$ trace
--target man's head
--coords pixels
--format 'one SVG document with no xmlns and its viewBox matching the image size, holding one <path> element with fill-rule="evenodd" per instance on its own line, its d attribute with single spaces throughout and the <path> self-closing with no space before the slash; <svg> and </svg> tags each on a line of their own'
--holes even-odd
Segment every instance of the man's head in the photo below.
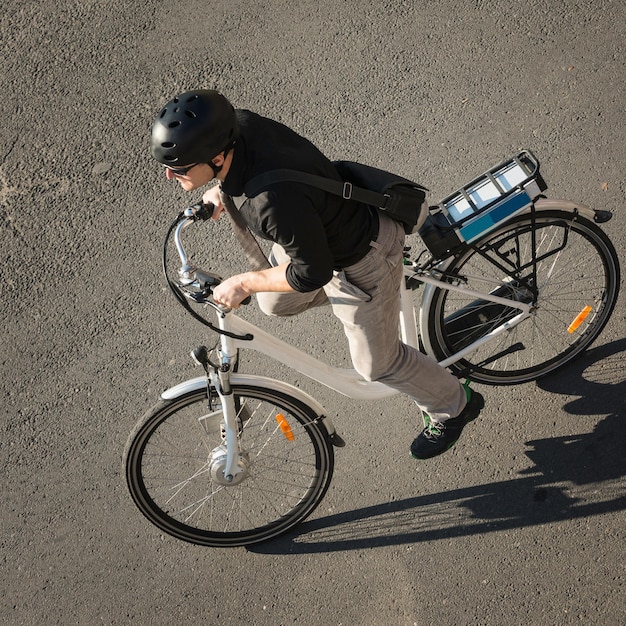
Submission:
<svg viewBox="0 0 626 626">
<path fill-rule="evenodd" d="M 176 178 L 185 189 L 185 179 L 194 179 L 199 180 L 208 177 L 204 184 L 217 175 L 224 163 L 224 158 L 234 145 L 239 135 L 239 124 L 233 107 L 227 99 L 216 91 L 210 90 L 196 90 L 183 93 L 166 104 L 154 122 L 151 133 L 151 150 L 153 157 L 167 168 L 168 178 Z M 195 184 L 189 188 L 200 186 Z"/>
</svg>

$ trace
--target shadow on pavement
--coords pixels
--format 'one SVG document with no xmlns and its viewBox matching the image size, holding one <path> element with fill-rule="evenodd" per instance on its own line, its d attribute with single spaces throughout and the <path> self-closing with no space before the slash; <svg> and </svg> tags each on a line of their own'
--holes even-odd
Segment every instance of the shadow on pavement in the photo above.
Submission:
<svg viewBox="0 0 626 626">
<path fill-rule="evenodd" d="M 526 454 L 535 466 L 521 472 L 520 477 L 505 481 L 415 497 L 344 512 L 304 522 L 293 531 L 275 540 L 248 548 L 257 553 L 308 553 L 353 550 L 393 545 L 402 545 L 453 537 L 474 535 L 596 516 L 626 509 L 626 486 L 622 480 L 626 473 L 626 370 L 623 359 L 626 343 L 625 339 L 590 350 L 560 372 L 538 382 L 539 387 L 549 392 L 578 396 L 563 406 L 570 415 L 606 415 L 590 433 L 528 441 Z"/>
</svg>

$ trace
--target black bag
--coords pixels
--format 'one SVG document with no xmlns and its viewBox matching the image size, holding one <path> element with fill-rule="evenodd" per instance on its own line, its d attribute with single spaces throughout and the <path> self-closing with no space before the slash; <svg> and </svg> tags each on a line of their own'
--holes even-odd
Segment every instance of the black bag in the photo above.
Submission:
<svg viewBox="0 0 626 626">
<path fill-rule="evenodd" d="M 399 176 L 383 170 L 351 161 L 335 161 L 334 165 L 343 182 L 297 170 L 283 169 L 272 170 L 251 179 L 244 187 L 244 192 L 247 197 L 253 197 L 268 186 L 280 182 L 297 182 L 316 187 L 347 199 L 351 199 L 383 210 L 393 219 L 403 224 L 406 234 L 416 233 L 429 213 L 425 201 L 427 189 L 413 182 Z"/>
</svg>

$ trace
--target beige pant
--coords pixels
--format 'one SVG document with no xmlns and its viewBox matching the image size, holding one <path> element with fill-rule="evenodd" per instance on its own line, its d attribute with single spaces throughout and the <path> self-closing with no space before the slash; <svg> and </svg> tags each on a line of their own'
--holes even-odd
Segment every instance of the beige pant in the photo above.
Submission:
<svg viewBox="0 0 626 626">
<path fill-rule="evenodd" d="M 405 235 L 401 225 L 385 215 L 380 215 L 379 233 L 368 254 L 356 264 L 335 272 L 330 282 L 317 291 L 304 293 L 258 293 L 257 297 L 261 310 L 268 315 L 281 316 L 293 315 L 330 302 L 334 314 L 342 322 L 347 339 L 354 367 L 364 379 L 379 381 L 413 398 L 421 409 L 433 418 L 442 421 L 450 417 L 456 417 L 464 408 L 466 401 L 465 391 L 457 379 L 427 356 L 400 341 L 398 327 L 400 300 L 399 288 L 403 277 L 403 250 Z M 272 253 L 276 265 L 290 261 L 283 248 L 275 243 Z"/>
</svg>

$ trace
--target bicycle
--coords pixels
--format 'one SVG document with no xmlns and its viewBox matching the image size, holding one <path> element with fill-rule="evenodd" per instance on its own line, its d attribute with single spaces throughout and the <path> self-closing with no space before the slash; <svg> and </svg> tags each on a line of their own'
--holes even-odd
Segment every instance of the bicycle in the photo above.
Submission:
<svg viewBox="0 0 626 626">
<path fill-rule="evenodd" d="M 333 367 L 275 337 L 212 301 L 211 291 L 222 279 L 191 264 L 182 241 L 182 231 L 209 218 L 212 210 L 199 204 L 182 211 L 170 228 L 164 242 L 163 263 L 167 282 L 183 306 L 220 336 L 214 351 L 196 347 L 192 356 L 205 370 L 204 375 L 181 383 L 163 392 L 159 403 L 142 417 L 130 435 L 124 453 L 128 489 L 138 509 L 159 529 L 179 539 L 206 546 L 223 547 L 250 545 L 282 535 L 309 516 L 322 501 L 334 473 L 334 448 L 346 445 L 323 407 L 315 398 L 287 382 L 238 372 L 241 348 L 256 350 L 353 399 L 382 399 L 398 392 L 379 383 L 360 380 L 354 370 Z M 463 379 L 490 385 L 524 383 L 545 376 L 564 366 L 591 345 L 609 320 L 618 295 L 620 269 L 615 249 L 598 224 L 611 219 L 611 212 L 591 209 L 571 201 L 546 199 L 538 162 L 530 152 L 524 151 L 480 176 L 432 208 L 419 234 L 426 247 L 413 260 L 406 249 L 400 325 L 402 340 L 421 349 Z M 167 275 L 167 249 L 172 233 L 181 265 L 176 280 Z M 194 308 L 195 304 L 209 310 L 216 323 Z"/>
</svg>

